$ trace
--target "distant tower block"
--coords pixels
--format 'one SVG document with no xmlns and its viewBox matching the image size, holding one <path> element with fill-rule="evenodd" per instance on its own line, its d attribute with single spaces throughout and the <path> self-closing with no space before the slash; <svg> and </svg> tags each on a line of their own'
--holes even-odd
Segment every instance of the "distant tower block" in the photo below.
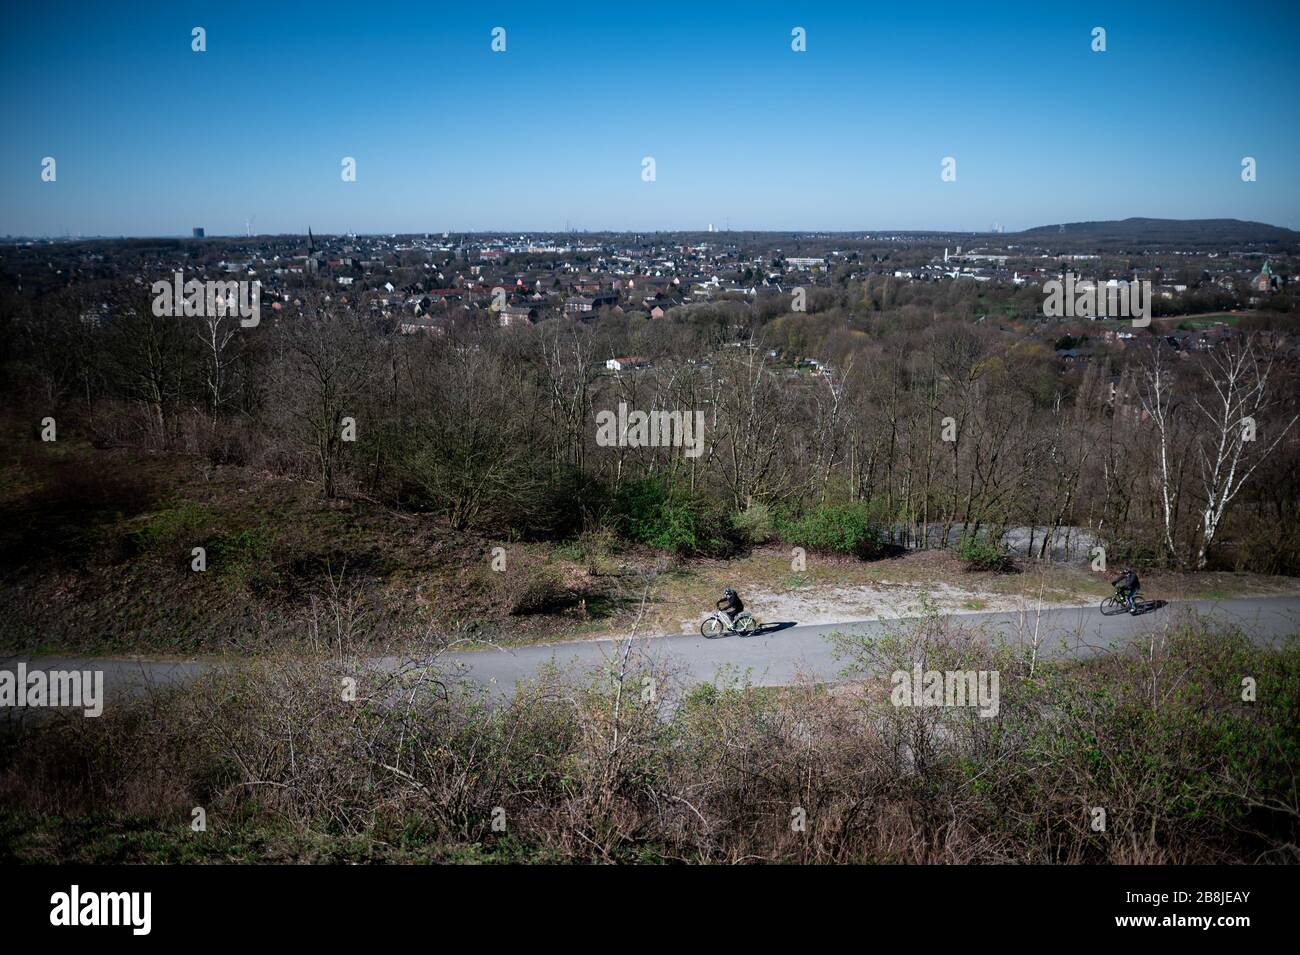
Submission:
<svg viewBox="0 0 1300 955">
<path fill-rule="evenodd" d="M 197 239 L 201 239 L 205 237 L 205 229 L 202 227 L 194 227 L 192 230 L 192 237 Z"/>
</svg>

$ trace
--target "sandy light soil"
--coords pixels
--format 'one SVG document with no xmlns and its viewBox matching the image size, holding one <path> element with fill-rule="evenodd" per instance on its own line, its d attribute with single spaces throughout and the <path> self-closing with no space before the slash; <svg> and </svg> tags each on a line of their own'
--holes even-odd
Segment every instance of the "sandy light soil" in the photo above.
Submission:
<svg viewBox="0 0 1300 955">
<path fill-rule="evenodd" d="M 953 614 L 1024 610 L 1084 605 L 1092 602 L 1091 598 L 1081 594 L 1075 599 L 1057 601 L 957 587 L 939 581 L 925 586 L 881 581 L 874 585 L 811 587 L 777 592 L 757 590 L 744 595 L 747 609 L 761 622 L 794 622 L 800 625 L 838 623 L 871 619 L 891 619 L 919 615 L 927 605 L 944 614 Z M 688 632 L 699 625 L 697 619 L 680 620 L 683 630 Z"/>
</svg>

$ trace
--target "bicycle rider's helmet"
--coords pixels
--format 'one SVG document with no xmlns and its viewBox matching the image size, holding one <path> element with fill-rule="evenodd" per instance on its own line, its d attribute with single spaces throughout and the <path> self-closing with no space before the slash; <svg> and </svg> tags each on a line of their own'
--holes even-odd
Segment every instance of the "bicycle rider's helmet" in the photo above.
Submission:
<svg viewBox="0 0 1300 955">
<path fill-rule="evenodd" d="M 734 589 L 728 587 L 723 590 L 724 597 L 735 597 L 736 593 Z"/>
</svg>

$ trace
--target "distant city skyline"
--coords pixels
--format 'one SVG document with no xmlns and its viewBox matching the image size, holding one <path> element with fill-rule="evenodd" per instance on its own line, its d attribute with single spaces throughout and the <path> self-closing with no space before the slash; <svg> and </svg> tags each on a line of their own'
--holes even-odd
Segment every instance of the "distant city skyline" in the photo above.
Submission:
<svg viewBox="0 0 1300 955">
<path fill-rule="evenodd" d="M 656 235 L 791 235 L 806 239 L 822 236 L 850 239 L 865 237 L 878 238 L 913 235 L 917 236 L 952 237 L 1016 236 L 1024 232 L 1055 228 L 1060 223 L 1043 223 L 1023 230 L 916 229 L 896 228 L 828 229 L 714 229 L 692 227 L 657 229 L 578 229 L 559 230 L 510 228 L 487 230 L 448 230 L 436 229 L 349 231 L 335 232 L 313 228 L 275 232 L 262 231 L 219 233 L 196 226 L 187 233 L 163 234 L 106 234 L 69 233 L 50 235 L 2 234 L 0 238 L 9 241 L 52 241 L 115 240 L 144 238 L 225 240 L 248 237 L 270 239 L 307 236 L 309 230 L 318 238 L 371 238 L 410 237 L 437 238 L 479 237 L 503 240 L 513 238 L 611 235 L 648 237 Z M 1236 219 L 1244 226 L 1277 226 L 1275 224 Z M 1063 223 L 1067 228 L 1063 233 L 1073 239 L 1080 238 L 1080 233 L 1068 231 L 1068 227 L 1080 223 Z M 1215 220 L 1182 220 L 1161 218 L 1158 222 L 1199 222 Z"/>
<path fill-rule="evenodd" d="M 7 123 L 0 149 L 0 236 L 167 236 L 319 233 L 344 234 L 709 231 L 849 232 L 1009 232 L 1056 223 L 1129 218 L 1235 218 L 1300 229 L 1300 133 L 1284 112 L 1300 83 L 1295 47 L 1300 9 L 1263 2 L 1231 18 L 1209 3 L 1048 7 L 1030 3 L 904 7 L 749 4 L 723 11 L 672 1 L 641 7 L 578 3 L 557 11 L 532 5 L 342 4 L 134 4 L 128 9 L 64 1 L 12 8 L 0 38 L 0 95 Z M 1106 29 L 1106 52 L 1091 50 L 1093 27 Z M 192 51 L 192 28 L 205 29 L 206 52 Z M 1256 182 L 1241 181 L 1243 158 L 1256 161 Z M 795 27 L 806 30 L 806 52 L 791 50 Z M 355 159 L 356 182 L 342 181 L 344 157 Z M 956 181 L 940 178 L 945 157 L 955 158 Z M 46 156 L 56 162 L 56 181 L 41 180 Z M 504 28 L 505 52 L 492 51 L 495 27 Z M 644 158 L 654 159 L 654 181 L 643 180 Z"/>
</svg>

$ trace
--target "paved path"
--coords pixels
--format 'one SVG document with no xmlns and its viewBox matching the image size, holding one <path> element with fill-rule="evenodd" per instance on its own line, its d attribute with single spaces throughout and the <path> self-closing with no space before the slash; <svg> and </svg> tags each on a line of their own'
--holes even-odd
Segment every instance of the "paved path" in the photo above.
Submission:
<svg viewBox="0 0 1300 955">
<path fill-rule="evenodd" d="M 1272 643 L 1289 634 L 1300 633 L 1300 596 L 1172 603 L 1135 617 L 1125 614 L 1106 617 L 1095 607 L 1044 610 L 1036 622 L 1034 613 L 998 612 L 953 615 L 952 620 L 963 626 L 979 626 L 1013 640 L 1039 626 L 1040 644 L 1046 656 L 1060 656 L 1062 639 L 1066 644 L 1065 656 L 1083 658 L 1132 641 L 1136 637 L 1173 622 L 1188 607 L 1238 625 L 1257 642 Z M 785 685 L 796 681 L 803 674 L 823 682 L 837 679 L 844 663 L 836 659 L 828 636 L 834 632 L 871 635 L 896 629 L 908 619 L 797 626 L 762 632 L 747 638 L 732 636 L 709 640 L 697 634 L 654 637 L 642 642 L 650 656 L 674 662 L 688 682 L 713 681 L 721 671 L 748 671 L 749 680 L 756 685 Z M 463 664 L 472 679 L 506 689 L 546 664 L 594 668 L 617 653 L 620 640 L 600 640 L 450 654 L 443 658 Z"/>
<path fill-rule="evenodd" d="M 1300 633 L 1300 597 L 1271 597 L 1173 603 L 1139 616 L 1102 616 L 1096 606 L 1046 610 L 1039 615 L 1016 612 L 969 613 L 952 615 L 963 626 L 980 626 L 1013 640 L 1039 626 L 1045 655 L 1062 655 L 1062 639 L 1067 644 L 1063 655 L 1082 658 L 1129 642 L 1155 628 L 1167 627 L 1188 607 L 1240 627 L 1259 643 L 1274 643 L 1286 635 Z M 669 664 L 687 682 L 713 681 L 722 673 L 745 674 L 755 685 L 784 685 L 806 675 L 823 682 L 836 679 L 843 664 L 835 659 L 828 635 L 835 631 L 871 635 L 897 628 L 908 620 L 874 620 L 822 625 L 771 624 L 753 637 L 728 636 L 710 641 L 696 634 L 649 637 L 638 641 L 638 649 Z M 443 660 L 463 667 L 468 677 L 500 693 L 510 692 L 517 680 L 531 676 L 548 663 L 584 670 L 597 667 L 617 653 L 620 640 L 600 639 L 504 649 L 488 649 L 444 654 Z M 115 658 L 39 657 L 0 657 L 0 669 L 14 670 L 20 660 L 31 669 L 54 670 L 84 669 L 104 671 L 105 698 L 109 701 L 151 685 L 183 684 L 216 665 L 208 662 L 131 660 Z M 375 661 L 391 669 L 402 661 L 397 657 Z"/>
</svg>

